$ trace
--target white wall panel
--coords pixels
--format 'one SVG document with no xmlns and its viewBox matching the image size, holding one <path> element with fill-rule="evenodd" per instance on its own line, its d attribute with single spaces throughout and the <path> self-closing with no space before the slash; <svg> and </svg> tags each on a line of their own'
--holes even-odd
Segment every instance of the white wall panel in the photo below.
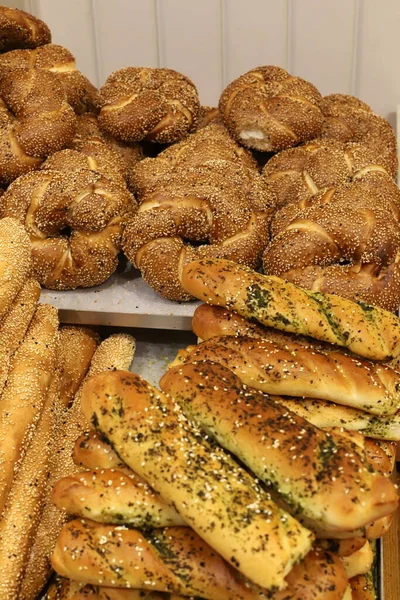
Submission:
<svg viewBox="0 0 400 600">
<path fill-rule="evenodd" d="M 362 0 L 360 12 L 359 49 L 359 67 L 357 75 L 357 84 L 356 93 L 363 100 L 370 104 L 375 111 L 390 119 L 393 125 L 396 104 L 400 103 L 400 4 L 399 0 L 386 0 L 382 2 L 378 0 Z"/>
<path fill-rule="evenodd" d="M 220 0 L 157 0 L 157 5 L 160 66 L 176 69 L 191 78 L 197 86 L 202 104 L 216 104 L 223 86 L 222 77 L 221 27 L 222 23 L 221 4 Z"/>
<path fill-rule="evenodd" d="M 99 78 L 93 20 L 91 0 L 27 0 L 27 10 L 46 21 L 52 32 L 53 43 L 65 46 L 74 54 L 77 60 L 77 65 L 94 84 L 98 86 Z"/>
<path fill-rule="evenodd" d="M 223 49 L 224 71 L 224 86 L 235 78 L 256 66 L 269 65 L 277 65 L 288 68 L 288 0 L 247 0 L 244 4 L 243 0 L 223 0 Z"/>
<path fill-rule="evenodd" d="M 95 37 L 97 46 L 100 82 L 103 83 L 108 75 L 115 70 L 128 66 L 145 66 L 158 67 L 158 50 L 156 8 L 155 0 L 105 0 L 93 0 L 93 10 L 95 29 Z"/>
<path fill-rule="evenodd" d="M 314 83 L 323 95 L 334 93 L 348 93 L 352 92 L 356 54 L 355 42 L 357 37 L 357 0 L 336 0 L 332 2 L 317 0 L 290 0 L 291 4 L 291 69 L 293 74 L 300 76 Z"/>
<path fill-rule="evenodd" d="M 96 84 L 101 84 L 109 73 L 128 64 L 171 67 L 183 72 L 193 79 L 199 90 L 202 102 L 215 105 L 224 86 L 235 77 L 256 65 L 277 64 L 315 83 L 323 94 L 335 92 L 353 93 L 367 102 L 380 114 L 393 117 L 395 107 L 400 101 L 400 69 L 398 65 L 400 53 L 400 0 L 13 0 L 6 0 L 6 4 L 21 7 L 44 19 L 52 29 L 54 42 L 69 47 L 76 57 L 79 68 Z"/>
</svg>

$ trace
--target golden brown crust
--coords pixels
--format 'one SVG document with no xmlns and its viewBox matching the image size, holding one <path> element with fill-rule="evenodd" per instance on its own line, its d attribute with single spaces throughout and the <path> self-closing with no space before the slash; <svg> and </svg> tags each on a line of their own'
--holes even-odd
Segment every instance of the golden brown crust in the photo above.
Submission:
<svg viewBox="0 0 400 600">
<path fill-rule="evenodd" d="M 348 577 L 350 579 L 358 575 L 362 575 L 367 573 L 371 570 L 373 562 L 374 556 L 372 548 L 370 543 L 367 539 L 363 546 L 351 555 L 342 558 L 343 563 Z"/>
<path fill-rule="evenodd" d="M 104 144 L 108 150 L 114 157 L 118 164 L 125 181 L 129 181 L 129 175 L 135 164 L 144 158 L 142 147 L 137 143 L 125 143 L 117 140 L 110 135 L 100 129 L 96 115 L 89 113 L 81 114 L 77 119 L 77 130 L 71 145 L 71 148 L 84 153 L 91 157 L 97 157 L 97 148 L 102 147 L 102 154 Z"/>
<path fill-rule="evenodd" d="M 365 574 L 356 576 L 349 581 L 351 587 L 352 593 L 352 600 L 377 600 L 377 596 L 375 590 L 372 573 Z"/>
<path fill-rule="evenodd" d="M 266 152 L 276 152 L 319 136 L 323 121 L 320 105 L 322 98 L 317 89 L 310 83 L 297 77 L 292 76 L 282 68 L 273 66 L 263 66 L 254 69 L 241 76 L 229 84 L 222 93 L 219 103 L 219 111 L 232 136 L 247 147 Z"/>
<path fill-rule="evenodd" d="M 74 464 L 89 470 L 114 469 L 118 469 L 129 474 L 133 473 L 123 462 L 104 438 L 93 430 L 91 430 L 82 434 L 76 439 L 72 453 Z"/>
<path fill-rule="evenodd" d="M 400 319 L 387 311 L 362 303 L 357 303 L 334 295 L 307 291 L 276 277 L 261 275 L 250 269 L 226 260 L 216 259 L 205 259 L 196 261 L 183 268 L 181 282 L 186 291 L 199 299 L 208 303 L 227 307 L 247 318 L 254 319 L 263 324 L 285 331 L 308 336 L 337 345 L 346 347 L 355 354 L 374 360 L 383 360 L 397 356 L 400 352 Z"/>
<path fill-rule="evenodd" d="M 34 541 L 41 514 L 50 467 L 50 456 L 56 406 L 58 401 L 58 375 L 55 370 L 53 375 L 32 440 L 20 465 L 11 487 L 0 522 L 0 563 L 2 567 L 2 576 L 0 580 L 0 600 L 21 600 L 20 589 L 30 548 Z"/>
<path fill-rule="evenodd" d="M 28 174 L 19 178 L 10 186 L 2 198 L 2 215 L 13 216 L 27 228 L 32 244 L 33 272 L 41 284 L 51 289 L 70 289 L 98 285 L 110 277 L 117 267 L 123 227 L 127 219 L 135 210 L 135 200 L 126 188 L 114 183 L 95 171 L 83 168 L 74 171 L 74 163 L 69 171 L 45 170 Z M 65 228 L 70 229 L 70 235 L 65 235 Z"/>
<path fill-rule="evenodd" d="M 205 361 L 216 362 L 226 367 L 237 375 L 245 385 L 266 393 L 323 399 L 354 407 L 376 415 L 392 415 L 400 409 L 400 375 L 389 366 L 345 355 L 339 351 L 331 350 L 327 352 L 318 350 L 311 345 L 306 346 L 289 339 L 279 340 L 238 336 L 222 336 L 213 338 L 189 349 L 183 361 L 191 363 Z"/>
<path fill-rule="evenodd" d="M 266 274 L 276 275 L 307 289 L 332 293 L 357 301 L 362 301 L 393 311 L 400 305 L 400 228 L 399 224 L 400 208 L 400 193 L 395 183 L 384 171 L 371 170 L 355 181 L 335 188 L 325 189 L 308 198 L 287 204 L 275 215 L 271 226 L 273 238 L 263 254 L 263 269 Z"/>
<path fill-rule="evenodd" d="M 22 226 L 14 218 L 5 218 L 0 220 L 0 318 L 4 318 L 21 289 L 31 268 L 31 246 L 28 235 Z"/>
<path fill-rule="evenodd" d="M 4 67 L 0 69 L 0 119 L 1 123 L 0 148 L 0 182 L 7 185 L 13 180 L 19 176 L 38 167 L 45 157 L 67 146 L 71 141 L 75 131 L 76 123 L 76 117 L 72 108 L 68 103 L 64 90 L 53 73 L 38 69 L 31 69 Z"/>
<path fill-rule="evenodd" d="M 161 143 L 170 143 L 180 140 L 196 127 L 199 109 L 200 107 L 196 88 L 189 78 L 171 69 L 160 68 L 156 69 L 151 68 L 127 67 L 111 74 L 100 91 L 100 104 L 99 123 L 103 129 L 118 139 L 129 142 L 145 140 Z"/>
<path fill-rule="evenodd" d="M 98 335 L 93 331 L 87 328 L 79 326 L 62 326 L 60 329 L 60 347 L 59 354 L 60 376 L 60 396 L 61 402 L 65 407 L 69 407 L 89 368 L 94 353 L 98 345 L 99 339 Z"/>
<path fill-rule="evenodd" d="M 268 161 L 263 169 L 262 174 L 266 180 L 269 192 L 277 209 L 280 209 L 288 204 L 303 202 L 324 188 L 332 188 L 361 179 L 370 173 L 387 173 L 384 164 L 377 162 L 377 158 L 369 148 L 360 144 L 327 139 L 316 139 L 303 145 L 283 151 L 274 156 Z"/>
<path fill-rule="evenodd" d="M 389 480 L 371 470 L 359 452 L 356 445 L 326 433 L 260 394 L 242 385 L 238 377 L 222 365 L 205 361 L 179 366 L 168 371 L 160 381 L 161 388 L 179 403 L 187 417 L 227 450 L 232 453 L 273 490 L 277 497 L 289 507 L 289 511 L 318 533 L 319 537 L 341 537 L 342 533 L 359 529 L 374 520 L 391 513 L 396 508 L 398 501 L 396 489 Z"/>
<path fill-rule="evenodd" d="M 0 6 L 0 52 L 4 52 L 16 48 L 34 48 L 51 42 L 51 33 L 48 27 L 44 22 L 30 14 L 22 10 Z"/>
<path fill-rule="evenodd" d="M 259 597 L 257 592 L 248 587 L 239 580 L 234 570 L 188 527 L 177 527 L 154 530 L 147 533 L 121 527 L 106 526 L 83 520 L 76 520 L 65 525 L 58 540 L 51 562 L 57 573 L 68 576 L 77 581 L 99 585 L 127 587 L 205 597 L 211 600 L 249 600 Z M 108 553 L 99 551 L 104 541 Z M 118 564 L 118 571 L 113 565 Z"/>
<path fill-rule="evenodd" d="M 157 158 L 144 160 L 137 165 L 131 178 L 140 201 L 138 213 L 128 224 L 124 232 L 123 248 L 130 261 L 140 270 L 143 278 L 159 293 L 172 300 L 188 300 L 192 298 L 182 289 L 179 281 L 182 266 L 196 257 L 215 256 L 227 258 L 256 268 L 268 237 L 268 226 L 273 207 L 268 202 L 261 178 L 258 174 L 253 161 L 229 137 L 222 125 L 212 124 L 163 152 Z"/>
<path fill-rule="evenodd" d="M 61 510 L 77 517 L 87 518 L 100 523 L 122 525 L 143 529 L 185 525 L 185 522 L 173 507 L 164 502 L 159 495 L 154 492 L 146 482 L 134 473 L 128 475 L 117 469 L 103 469 L 95 471 L 86 471 L 58 480 L 53 489 L 52 498 L 53 503 Z"/>
<path fill-rule="evenodd" d="M 219 447 L 211 443 L 190 426 L 174 401 L 134 374 L 127 372 L 113 372 L 92 377 L 84 388 L 82 398 L 82 412 L 109 440 L 120 457 L 137 473 L 167 502 L 173 504 L 184 519 L 197 533 L 229 562 L 255 583 L 264 587 L 283 586 L 285 577 L 296 560 L 305 555 L 310 548 L 313 536 L 294 519 L 277 507 L 266 492 L 256 485 L 254 479 Z M 267 558 L 274 567 L 265 572 L 260 567 Z M 254 508 L 250 518 L 247 507 L 250 503 Z M 204 493 L 205 489 L 213 490 L 210 494 Z"/>
<path fill-rule="evenodd" d="M 70 51 L 61 46 L 53 44 L 47 44 L 33 50 L 15 50 L 7 53 L 0 56 L 0 71 L 6 67 L 11 68 L 38 69 L 53 73 L 57 78 L 66 94 L 67 100 L 74 110 L 79 114 L 89 111 L 96 111 L 98 108 L 98 93 L 96 89 L 82 73 L 77 70 L 74 57 Z"/>
<path fill-rule="evenodd" d="M 373 152 L 376 161 L 384 166 L 396 178 L 398 165 L 395 133 L 389 122 L 382 117 L 373 113 L 370 107 L 353 96 L 341 94 L 333 94 L 323 98 L 320 105 L 321 110 L 324 116 L 324 120 L 321 135 L 325 138 L 335 139 L 346 142 L 353 141 L 365 145 Z"/>
<path fill-rule="evenodd" d="M 39 419 L 55 367 L 55 355 L 58 336 L 58 314 L 56 309 L 49 305 L 39 305 L 36 310 L 26 335 L 13 358 L 6 386 L 1 399 L 2 407 L 0 418 L 0 511 L 3 509 L 13 480 L 13 475 L 17 470 L 18 461 L 22 459 L 32 438 L 35 426 Z"/>
<path fill-rule="evenodd" d="M 0 322 L 0 396 L 4 388 L 10 368 L 11 359 L 24 337 L 34 314 L 40 295 L 40 286 L 36 280 L 29 278 L 23 285 L 20 291 L 14 300 L 9 310 Z"/>
<path fill-rule="evenodd" d="M 308 421 L 321 428 L 341 427 L 353 431 L 358 431 L 365 435 L 379 440 L 381 439 L 389 441 L 400 441 L 400 416 L 398 413 L 390 416 L 377 418 L 363 411 L 331 402 L 318 399 L 302 398 L 281 397 L 273 396 L 275 400 Z"/>
</svg>

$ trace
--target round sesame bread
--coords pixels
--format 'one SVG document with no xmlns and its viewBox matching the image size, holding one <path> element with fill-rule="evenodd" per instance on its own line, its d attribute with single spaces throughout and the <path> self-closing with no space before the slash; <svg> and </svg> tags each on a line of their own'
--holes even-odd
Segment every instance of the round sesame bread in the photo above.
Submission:
<svg viewBox="0 0 400 600">
<path fill-rule="evenodd" d="M 314 138 L 320 134 L 323 118 L 319 105 L 322 98 L 317 89 L 310 83 L 300 78 L 292 76 L 282 68 L 274 66 L 263 66 L 254 69 L 236 79 L 227 86 L 220 97 L 219 110 L 225 124 L 234 138 L 249 148 L 265 152 L 276 152 Z"/>
<path fill-rule="evenodd" d="M 145 140 L 161 143 L 169 143 L 177 141 L 185 137 L 188 133 L 196 128 L 200 106 L 196 88 L 189 78 L 171 69 L 161 68 L 151 68 L 127 67 L 111 74 L 100 91 L 100 106 L 99 123 L 104 130 L 120 140 L 131 142 Z"/>
</svg>

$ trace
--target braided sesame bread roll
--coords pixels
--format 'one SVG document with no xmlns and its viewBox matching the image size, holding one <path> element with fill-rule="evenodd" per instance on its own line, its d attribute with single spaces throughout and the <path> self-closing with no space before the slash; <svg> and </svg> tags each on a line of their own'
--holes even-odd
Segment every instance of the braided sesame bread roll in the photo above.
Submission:
<svg viewBox="0 0 400 600">
<path fill-rule="evenodd" d="M 262 275 L 236 263 L 220 259 L 202 259 L 183 267 L 181 281 L 185 290 L 199 299 L 208 303 L 228 307 L 249 319 L 255 319 L 264 325 L 285 331 L 308 336 L 337 345 L 346 347 L 354 353 L 373 360 L 386 360 L 400 354 L 400 319 L 387 311 L 361 302 L 357 303 L 334 295 L 307 291 L 276 277 Z"/>
<path fill-rule="evenodd" d="M 244 384 L 266 393 L 323 399 L 354 407 L 376 415 L 392 415 L 400 410 L 400 375 L 389 366 L 345 355 L 339 351 L 328 351 L 316 350 L 312 345 L 304 346 L 288 339 L 283 341 L 246 337 L 223 336 L 213 338 L 196 346 L 189 348 L 183 361 L 191 363 L 205 361 L 216 362 L 226 367 L 237 375 Z"/>
<path fill-rule="evenodd" d="M 2 124 L 0 139 L 0 182 L 7 185 L 14 179 L 38 166 L 45 157 L 67 146 L 71 141 L 75 131 L 76 119 L 74 111 L 68 103 L 64 90 L 53 73 L 37 69 L 11 68 L 0 69 L 0 96 L 2 100 L 0 108 L 0 117 Z"/>
<path fill-rule="evenodd" d="M 300 286 L 315 291 L 330 292 L 354 300 L 376 305 L 394 312 L 400 303 L 400 268 L 398 258 L 400 254 L 400 191 L 392 179 L 380 172 L 370 172 L 355 182 L 343 185 L 335 189 L 325 189 L 306 199 L 286 205 L 274 216 L 271 228 L 273 238 L 263 253 L 263 269 L 266 274 L 279 276 Z"/>
<path fill-rule="evenodd" d="M 266 181 L 269 192 L 278 210 L 289 204 L 303 202 L 321 190 L 328 188 L 333 188 L 362 179 L 368 174 L 380 173 L 391 179 L 391 175 L 386 169 L 383 161 L 377 163 L 377 158 L 371 149 L 356 143 L 325 139 L 316 139 L 303 145 L 285 150 L 272 157 L 266 164 L 261 173 Z"/>
<path fill-rule="evenodd" d="M 53 73 L 57 78 L 63 89 L 66 95 L 68 102 L 78 114 L 90 111 L 97 111 L 98 107 L 98 93 L 96 89 L 82 73 L 77 70 L 74 57 L 70 51 L 61 46 L 53 44 L 45 44 L 33 50 L 15 50 L 6 53 L 0 56 L 0 71 L 5 68 L 9 68 L 13 69 L 17 68 L 41 70 Z"/>
<path fill-rule="evenodd" d="M 42 409 L 54 371 L 56 346 L 58 338 L 58 321 L 57 310 L 49 305 L 38 305 L 26 335 L 13 358 L 6 386 L 1 399 L 0 418 L 0 511 L 3 510 L 14 476 L 32 438 L 35 426 L 39 419 Z"/>
<path fill-rule="evenodd" d="M 136 164 L 144 158 L 142 147 L 137 143 L 124 143 L 114 138 L 100 129 L 96 116 L 90 113 L 81 114 L 77 119 L 77 127 L 76 132 L 71 144 L 71 148 L 82 152 L 88 156 L 97 160 L 98 149 L 100 148 L 103 155 L 105 146 L 118 162 L 120 169 L 125 180 L 128 181 L 129 175 Z"/>
<path fill-rule="evenodd" d="M 161 68 L 126 67 L 111 74 L 100 90 L 100 106 L 99 121 L 101 128 L 119 140 L 130 142 L 145 140 L 161 143 L 169 143 L 177 141 L 183 138 L 191 131 L 196 128 L 200 106 L 196 88 L 189 78 L 171 69 Z"/>
<path fill-rule="evenodd" d="M 126 187 L 114 183 L 97 172 L 84 168 L 76 170 L 72 164 L 70 171 L 61 171 L 48 169 L 28 174 L 15 180 L 2 197 L 2 216 L 13 216 L 26 227 L 32 242 L 33 272 L 41 284 L 51 289 L 74 289 L 78 287 L 88 287 L 100 284 L 111 276 L 118 264 L 118 255 L 121 247 L 122 229 L 129 216 L 135 211 L 136 205 L 133 197 Z"/>
<path fill-rule="evenodd" d="M 321 134 L 322 137 L 338 140 L 345 142 L 351 141 L 361 143 L 372 151 L 377 162 L 384 165 L 391 174 L 396 177 L 398 167 L 396 138 L 395 133 L 388 121 L 373 112 L 367 104 L 352 96 L 341 94 L 333 94 L 324 97 L 320 103 L 320 107 L 324 118 Z"/>
<path fill-rule="evenodd" d="M 80 391 L 77 392 L 73 405 L 69 410 L 64 401 L 60 403 L 61 410 L 57 414 L 53 441 L 51 467 L 41 519 L 27 563 L 25 574 L 20 593 L 20 600 L 31 600 L 37 596 L 47 580 L 51 572 L 50 557 L 61 529 L 66 520 L 67 516 L 64 512 L 59 510 L 51 501 L 52 488 L 59 479 L 75 473 L 79 470 L 72 461 L 71 450 L 77 437 L 81 434 L 85 422 L 80 409 Z M 92 373 L 104 370 L 118 368 L 129 368 L 132 361 L 134 341 L 131 336 L 124 334 L 114 334 L 102 342 L 95 351 L 87 377 Z M 61 329 L 61 338 L 64 345 L 68 345 L 71 352 L 76 352 L 76 337 L 67 334 Z M 93 333 L 83 327 L 80 333 L 82 339 L 86 338 L 88 345 L 93 344 Z M 65 371 L 64 359 L 68 352 L 67 347 L 60 355 L 59 367 L 61 374 Z"/>
<path fill-rule="evenodd" d="M 277 396 L 272 397 L 277 402 L 316 426 L 321 428 L 340 427 L 354 431 L 358 431 L 365 435 L 378 440 L 396 441 L 400 441 L 400 416 L 398 413 L 387 417 L 377 417 L 357 409 L 318 399 L 306 398 L 296 398 Z"/>
<path fill-rule="evenodd" d="M 57 408 L 59 380 L 57 372 L 55 371 L 31 442 L 23 458 L 12 484 L 0 521 L 0 562 L 2 569 L 2 576 L 0 580 L 0 600 L 21 600 L 20 588 L 31 545 L 34 541 L 42 509 L 50 466 L 51 441 L 54 429 L 54 413 Z"/>
<path fill-rule="evenodd" d="M 323 121 L 320 105 L 322 98 L 317 89 L 310 83 L 300 78 L 292 76 L 282 68 L 274 66 L 263 66 L 254 69 L 241 76 L 229 84 L 222 93 L 219 103 L 219 110 L 225 124 L 234 138 L 247 147 L 265 152 L 276 152 L 314 138 L 320 134 Z"/>
<path fill-rule="evenodd" d="M 53 556 L 53 563 L 57 572 L 72 576 L 78 581 L 88 581 L 93 584 L 133 587 L 172 593 L 170 599 L 178 600 L 181 594 L 215 600 L 238 600 L 268 598 L 282 600 L 289 597 L 293 600 L 304 600 L 307 589 L 308 597 L 316 600 L 324 593 L 324 600 L 341 600 L 347 583 L 347 578 L 342 564 L 334 555 L 321 551 L 311 551 L 305 559 L 294 567 L 287 577 L 287 587 L 282 592 L 267 592 L 254 587 L 247 581 L 240 578 L 235 570 L 231 567 L 188 527 L 173 527 L 145 532 L 103 526 L 84 520 L 73 521 L 64 527 Z M 113 566 L 116 562 L 119 566 L 117 579 Z M 102 552 L 96 552 L 103 542 Z"/>
<path fill-rule="evenodd" d="M 15 219 L 9 218 L 4 219 L 0 219 L 0 319 L 5 316 L 25 282 L 31 266 L 31 245 L 27 234 L 22 226 Z"/>
<path fill-rule="evenodd" d="M 5 386 L 9 371 L 12 357 L 25 336 L 26 332 L 34 314 L 40 295 L 40 286 L 36 280 L 30 278 L 26 280 L 19 292 L 9 310 L 0 322 L 0 396 Z"/>
<path fill-rule="evenodd" d="M 58 362 L 60 371 L 60 398 L 62 403 L 65 407 L 69 407 L 85 376 L 90 366 L 90 364 L 99 342 L 99 337 L 95 332 L 86 327 L 65 325 L 60 328 L 60 345 Z"/>
<path fill-rule="evenodd" d="M 124 525 L 141 529 L 185 525 L 184 519 L 178 514 L 174 508 L 166 503 L 149 487 L 145 481 L 135 474 L 128 475 L 117 469 L 103 469 L 96 471 L 86 471 L 61 479 L 55 484 L 52 494 L 52 501 L 61 510 L 75 516 L 90 519 L 100 523 Z"/>
<path fill-rule="evenodd" d="M 41 20 L 22 10 L 0 6 L 0 52 L 4 52 L 16 48 L 35 48 L 51 41 L 51 33 L 47 25 Z"/>
<path fill-rule="evenodd" d="M 217 442 L 240 459 L 258 477 L 267 484 L 288 507 L 290 511 L 322 537 L 349 537 L 348 533 L 363 527 L 372 521 L 393 512 L 398 502 L 396 489 L 388 479 L 372 471 L 358 450 L 356 445 L 322 431 L 257 392 L 251 393 L 247 387 L 242 385 L 238 377 L 219 364 L 207 362 L 202 362 L 195 364 L 186 364 L 170 370 L 160 380 L 160 387 L 178 402 L 188 418 L 192 420 Z"/>
<path fill-rule="evenodd" d="M 266 492 L 260 489 L 253 478 L 219 447 L 211 443 L 190 426 L 174 401 L 136 375 L 128 372 L 114 372 L 95 376 L 83 387 L 82 410 L 86 417 L 110 442 L 122 460 L 144 479 L 168 504 L 173 504 L 188 524 L 231 564 L 256 584 L 267 588 L 284 586 L 284 578 L 296 561 L 305 555 L 311 546 L 313 535 L 289 515 L 277 507 Z M 262 567 L 267 559 L 272 568 L 267 572 Z M 255 506 L 250 519 L 247 506 Z M 203 491 L 208 488 L 213 490 L 211 496 Z"/>
</svg>

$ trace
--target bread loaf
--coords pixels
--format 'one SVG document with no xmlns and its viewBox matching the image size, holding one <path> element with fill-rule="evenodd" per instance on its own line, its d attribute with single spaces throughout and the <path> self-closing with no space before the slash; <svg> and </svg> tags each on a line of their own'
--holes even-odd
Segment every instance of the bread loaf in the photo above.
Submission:
<svg viewBox="0 0 400 600">
<path fill-rule="evenodd" d="M 23 285 L 10 308 L 0 323 L 0 395 L 5 386 L 9 371 L 12 357 L 23 339 L 34 314 L 40 295 L 40 287 L 37 281 L 29 277 Z"/>
<path fill-rule="evenodd" d="M 400 375 L 388 366 L 345 355 L 339 351 L 324 352 L 313 347 L 300 345 L 288 339 L 282 341 L 245 337 L 224 336 L 215 337 L 196 346 L 189 350 L 183 362 L 211 361 L 220 363 L 235 373 L 245 385 L 267 393 L 324 399 L 360 409 L 375 415 L 388 415 L 396 413 L 400 408 Z"/>
<path fill-rule="evenodd" d="M 372 548 L 370 543 L 367 539 L 362 547 L 351 555 L 343 558 L 342 559 L 344 565 L 349 579 L 358 575 L 362 575 L 367 573 L 371 570 L 373 562 L 374 556 Z"/>
<path fill-rule="evenodd" d="M 31 266 L 31 245 L 27 234 L 23 226 L 18 223 L 15 219 L 10 218 L 0 219 L 0 318 L 2 318 L 10 308 L 13 302 L 25 281 Z"/>
<path fill-rule="evenodd" d="M 116 586 L 177 593 L 189 596 L 193 595 L 210 600 L 251 600 L 259 598 L 259 593 L 248 586 L 238 578 L 237 573 L 210 548 L 197 534 L 187 527 L 175 527 L 141 532 L 137 530 L 96 524 L 90 521 L 74 520 L 65 525 L 58 540 L 51 562 L 57 573 L 80 582 L 90 583 L 94 585 Z"/>
<path fill-rule="evenodd" d="M 349 583 L 351 587 L 352 593 L 352 600 L 377 600 L 372 571 L 364 575 L 359 575 L 352 578 Z"/>
<path fill-rule="evenodd" d="M 20 465 L 9 492 L 3 513 L 0 519 L 0 560 L 2 575 L 0 579 L 0 600 L 21 600 L 20 588 L 30 548 L 35 537 L 42 509 L 50 465 L 50 453 L 54 422 L 54 414 L 59 401 L 58 397 L 59 379 L 55 371 L 46 397 L 44 401 L 42 411 L 31 442 Z"/>
<path fill-rule="evenodd" d="M 60 355 L 59 362 L 61 371 L 60 378 L 60 397 L 65 407 L 69 407 L 90 366 L 91 359 L 98 345 L 98 336 L 91 329 L 75 326 L 64 326 L 60 328 Z"/>
<path fill-rule="evenodd" d="M 280 498 L 289 506 L 289 510 L 317 532 L 319 537 L 338 537 L 363 527 L 372 521 L 390 513 L 396 508 L 398 501 L 396 489 L 388 479 L 372 471 L 355 446 L 343 438 L 336 438 L 326 433 L 260 394 L 242 386 L 237 376 L 219 364 L 205 362 L 196 364 L 186 364 L 169 370 L 160 381 L 161 388 L 178 402 L 189 419 L 193 420 L 204 432 L 236 456 Z"/>
<path fill-rule="evenodd" d="M 101 595 L 104 585 L 134 587 L 146 590 L 173 592 L 164 596 L 165 600 L 184 600 L 179 594 L 194 596 L 210 600 L 248 600 L 252 599 L 291 600 L 319 600 L 341 600 L 347 583 L 347 577 L 341 560 L 327 552 L 319 550 L 312 551 L 290 571 L 286 579 L 287 586 L 285 590 L 269 592 L 252 586 L 215 553 L 191 529 L 184 527 L 173 527 L 146 532 L 140 532 L 120 527 L 101 526 L 88 521 L 73 521 L 64 527 L 53 557 L 53 562 L 57 571 L 73 576 L 78 581 L 90 581 L 103 599 L 107 598 L 107 594 Z M 120 600 L 136 600 L 136 596 L 123 595 Z M 156 600 L 151 593 L 149 599 Z"/>
<path fill-rule="evenodd" d="M 56 308 L 49 305 L 40 305 L 36 310 L 26 336 L 14 356 L 6 385 L 1 399 L 0 420 L 0 512 L 3 510 L 14 476 L 31 440 L 41 413 L 55 367 L 55 355 L 58 336 L 58 317 Z"/>
<path fill-rule="evenodd" d="M 178 514 L 174 508 L 166 503 L 139 477 L 133 473 L 129 476 L 116 469 L 104 469 L 97 471 L 86 471 L 63 478 L 56 482 L 52 494 L 52 501 L 59 509 L 72 515 L 93 520 L 100 523 L 122 525 L 139 528 L 149 528 L 185 525 L 184 519 Z"/>
<path fill-rule="evenodd" d="M 165 501 L 174 506 L 187 523 L 216 551 L 251 580 L 264 588 L 283 587 L 285 577 L 295 562 L 305 555 L 310 548 L 313 536 L 294 519 L 277 507 L 251 476 L 220 448 L 207 440 L 190 426 L 174 401 L 136 375 L 128 372 L 113 372 L 92 377 L 84 387 L 82 397 L 82 409 L 85 416 L 110 442 L 121 459 L 144 479 Z M 268 559 L 271 569 L 262 568 Z M 250 515 L 248 508 L 250 504 L 253 508 Z"/>
<path fill-rule="evenodd" d="M 76 465 L 90 470 L 113 469 L 118 469 L 124 472 L 133 473 L 118 456 L 110 445 L 101 434 L 96 433 L 93 429 L 80 435 L 75 442 L 72 453 L 72 459 Z"/>
<path fill-rule="evenodd" d="M 296 398 L 277 396 L 273 396 L 272 399 L 313 424 L 319 428 L 342 427 L 355 431 L 358 431 L 369 437 L 380 440 L 395 441 L 400 441 L 400 415 L 396 414 L 388 417 L 382 417 L 378 418 L 363 411 L 353 408 L 339 405 L 335 403 L 318 399 L 304 398 L 300 399 Z"/>
<path fill-rule="evenodd" d="M 332 295 L 307 291 L 273 276 L 265 276 L 232 262 L 221 259 L 203 259 L 184 266 L 181 277 L 181 282 L 186 291 L 203 301 L 232 309 L 248 319 L 255 319 L 265 325 L 290 332 L 305 335 L 347 348 L 358 355 L 375 360 L 383 360 L 397 356 L 400 352 L 400 319 L 387 311 L 362 303 L 357 303 Z"/>
</svg>

